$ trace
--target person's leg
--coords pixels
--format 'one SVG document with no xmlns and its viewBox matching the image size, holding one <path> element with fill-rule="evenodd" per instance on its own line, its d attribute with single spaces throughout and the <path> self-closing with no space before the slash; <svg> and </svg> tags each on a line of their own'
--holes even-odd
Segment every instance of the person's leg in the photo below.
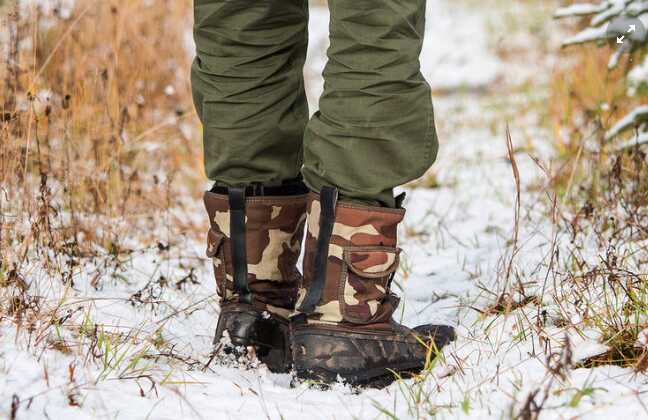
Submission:
<svg viewBox="0 0 648 420">
<path fill-rule="evenodd" d="M 391 207 L 395 206 L 392 189 L 422 175 L 436 159 L 437 143 L 430 89 L 419 69 L 419 57 L 423 39 L 425 20 L 425 0 L 328 0 L 331 13 L 329 60 L 324 72 L 325 86 L 320 102 L 320 109 L 308 124 L 305 137 L 305 163 L 303 172 L 306 183 L 315 192 L 325 185 L 337 187 L 342 198 L 382 204 Z"/>
<path fill-rule="evenodd" d="M 437 147 L 429 88 L 419 71 L 419 57 L 424 29 L 425 0 L 329 0 L 331 11 L 331 45 L 325 74 L 325 91 L 320 102 L 320 110 L 309 123 L 305 139 L 305 160 L 304 177 L 309 187 L 320 194 L 312 193 L 309 200 L 304 262 L 304 279 L 297 306 L 300 315 L 293 318 L 292 333 L 292 349 L 294 369 L 298 377 L 332 382 L 341 377 L 352 384 L 383 384 L 394 378 L 394 372 L 405 374 L 422 370 L 432 351 L 441 348 L 455 338 L 454 328 L 441 325 L 425 325 L 410 329 L 392 320 L 400 301 L 390 289 L 399 266 L 398 227 L 405 214 L 399 199 L 393 198 L 393 188 L 423 174 L 435 159 Z"/>
<path fill-rule="evenodd" d="M 256 355 L 274 371 L 286 371 L 290 365 L 290 353 L 288 349 L 288 316 L 293 312 L 301 276 L 296 265 L 300 253 L 305 219 L 307 188 L 298 178 L 302 160 L 302 138 L 308 114 L 302 71 L 307 49 L 307 0 L 195 0 L 195 35 L 197 54 L 192 70 L 193 93 L 197 112 L 204 126 L 205 167 L 207 175 L 216 185 L 203 196 L 210 221 L 207 255 L 212 258 L 221 306 L 215 340 L 225 339 L 238 348 L 254 347 Z"/>
<path fill-rule="evenodd" d="M 308 118 L 308 107 L 304 90 L 303 69 L 307 46 L 307 25 L 308 15 L 307 0 L 194 0 L 195 21 L 194 34 L 198 54 L 192 67 L 192 81 L 194 100 L 198 114 L 204 126 L 204 152 L 206 173 L 208 178 L 223 186 L 247 185 L 253 183 L 271 184 L 298 177 L 302 161 L 302 144 L 304 128 Z"/>
</svg>

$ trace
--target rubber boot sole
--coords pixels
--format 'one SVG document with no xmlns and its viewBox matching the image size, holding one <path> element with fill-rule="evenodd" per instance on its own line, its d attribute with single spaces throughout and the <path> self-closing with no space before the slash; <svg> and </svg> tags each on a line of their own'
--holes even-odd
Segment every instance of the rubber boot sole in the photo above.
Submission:
<svg viewBox="0 0 648 420">
<path fill-rule="evenodd" d="M 398 378 L 409 378 L 425 369 L 427 350 L 422 344 L 409 338 L 395 334 L 372 332 L 362 333 L 321 328 L 316 326 L 307 326 L 292 330 L 293 367 L 297 378 L 328 384 L 340 380 L 352 386 L 381 388 L 388 385 Z M 435 341 L 439 348 L 454 339 L 454 330 L 443 330 L 449 336 Z"/>
</svg>

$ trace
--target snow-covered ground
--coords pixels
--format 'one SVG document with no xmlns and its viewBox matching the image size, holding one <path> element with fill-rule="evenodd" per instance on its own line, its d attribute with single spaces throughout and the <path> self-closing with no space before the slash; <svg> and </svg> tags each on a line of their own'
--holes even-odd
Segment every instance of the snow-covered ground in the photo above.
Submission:
<svg viewBox="0 0 648 420">
<path fill-rule="evenodd" d="M 575 359 L 601 350 L 594 337 L 581 337 L 558 328 L 545 328 L 543 346 L 530 331 L 538 310 L 536 305 L 528 305 L 506 316 L 482 316 L 479 310 L 492 303 L 504 287 L 507 269 L 512 266 L 510 282 L 522 281 L 531 291 L 542 288 L 553 231 L 540 203 L 545 197 L 528 189 L 544 174 L 531 155 L 544 162 L 550 157 L 549 133 L 540 126 L 539 108 L 529 104 L 544 102 L 548 94 L 546 86 L 553 61 L 538 52 L 545 42 L 556 45 L 552 35 L 534 33 L 524 28 L 524 8 L 516 2 L 511 9 L 499 1 L 492 7 L 473 1 L 428 0 L 427 33 L 421 67 L 437 92 L 435 110 L 441 142 L 439 159 L 431 173 L 439 187 L 431 189 L 421 184 L 408 188 L 407 217 L 402 233 L 403 263 L 398 280 L 404 291 L 402 319 L 408 325 L 444 321 L 458 326 L 459 340 L 444 350 L 443 357 L 422 382 L 407 381 L 379 390 L 354 390 L 340 384 L 324 391 L 301 384 L 291 386 L 292 376 L 271 374 L 263 366 L 245 370 L 210 361 L 211 341 L 218 310 L 209 264 L 203 259 L 204 245 L 169 229 L 160 229 L 160 247 L 138 251 L 119 263 L 108 256 L 74 268 L 73 283 L 65 287 L 59 278 L 50 278 L 35 268 L 26 278 L 41 313 L 51 311 L 52 319 L 32 320 L 30 328 L 17 330 L 10 322 L 0 321 L 0 417 L 9 417 L 14 410 L 18 419 L 64 418 L 137 419 L 283 419 L 448 418 L 511 418 L 521 413 L 529 395 L 554 381 L 542 414 L 543 418 L 607 418 L 622 411 L 624 418 L 645 418 L 648 386 L 628 370 L 615 367 L 573 370 L 562 377 L 548 375 L 548 369 L 563 355 L 567 336 Z M 316 7 L 311 14 L 311 46 L 306 74 L 313 106 L 323 83 L 318 74 L 325 62 L 327 11 Z M 514 242 L 516 188 L 504 133 L 509 123 L 521 184 L 521 218 L 517 248 Z M 515 84 L 533 75 L 534 94 L 517 92 Z M 95 284 L 97 272 L 114 271 L 111 279 Z M 502 27 L 503 22 L 515 18 L 521 26 Z M 191 217 L 202 217 L 200 202 Z M 507 47 L 517 53 L 500 55 Z"/>
</svg>

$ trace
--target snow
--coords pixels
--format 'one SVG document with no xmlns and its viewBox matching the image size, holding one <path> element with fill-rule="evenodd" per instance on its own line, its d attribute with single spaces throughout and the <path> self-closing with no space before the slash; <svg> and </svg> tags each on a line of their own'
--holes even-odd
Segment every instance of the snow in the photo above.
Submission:
<svg viewBox="0 0 648 420">
<path fill-rule="evenodd" d="M 607 22 L 614 17 L 619 15 L 624 9 L 627 2 L 624 0 L 608 0 L 609 7 L 603 11 L 592 18 L 592 25 L 597 26 Z"/>
<path fill-rule="evenodd" d="M 603 40 L 607 38 L 605 25 L 600 27 L 589 27 L 585 29 L 577 34 L 569 38 L 564 41 L 564 45 L 571 45 L 585 43 L 599 40 Z"/>
<path fill-rule="evenodd" d="M 555 12 L 554 16 L 559 18 L 564 17 L 581 16 L 593 14 L 601 12 L 605 10 L 609 7 L 606 3 L 595 4 L 585 3 L 577 3 L 564 7 L 560 8 Z"/>
<path fill-rule="evenodd" d="M 638 106 L 638 107 L 634 109 L 615 124 L 606 134 L 606 139 L 610 140 L 617 136 L 622 132 L 633 127 L 634 125 L 638 125 L 640 122 L 644 122 L 648 120 L 648 105 Z"/>
<path fill-rule="evenodd" d="M 640 133 L 634 137 L 621 143 L 613 149 L 618 150 L 628 149 L 639 145 L 643 145 L 648 144 L 648 133 Z"/>
<path fill-rule="evenodd" d="M 204 258 L 204 244 L 175 231 L 159 228 L 160 242 L 171 246 L 170 250 L 144 249 L 117 264 L 109 257 L 86 262 L 75 271 L 73 287 L 44 274 L 36 261 L 26 280 L 41 298 L 40 310 L 70 316 L 54 329 L 48 320 L 34 320 L 30 330 L 18 330 L 9 320 L 0 320 L 0 416 L 9 417 L 14 394 L 17 398 L 17 419 L 93 419 L 98 418 L 149 419 L 344 419 L 388 417 L 385 412 L 396 418 L 507 418 L 520 411 L 530 393 L 554 383 L 542 418 L 571 418 L 606 419 L 613 415 L 629 419 L 645 417 L 646 383 L 629 370 L 616 367 L 572 370 L 561 379 L 548 374 L 549 359 L 527 329 L 537 315 L 538 307 L 530 304 L 506 316 L 480 314 L 502 289 L 501 274 L 510 262 L 534 293 L 543 288 L 544 260 L 551 251 L 552 227 L 538 202 L 544 197 L 529 190 L 544 173 L 530 156 L 546 161 L 551 155 L 548 132 L 540 126 L 541 115 L 522 111 L 530 100 L 546 101 L 551 59 L 542 63 L 501 60 L 489 40 L 489 16 L 482 7 L 450 0 L 429 0 L 428 27 L 421 67 L 435 89 L 446 92 L 434 98 L 441 145 L 439 160 L 432 170 L 439 182 L 439 189 L 407 188 L 407 217 L 401 233 L 404 256 L 397 282 L 403 288 L 402 321 L 409 326 L 432 322 L 450 323 L 458 328 L 459 340 L 444 349 L 443 357 L 422 382 L 407 381 L 379 390 L 354 390 L 339 383 L 324 391 L 303 383 L 292 386 L 291 374 L 272 374 L 262 366 L 248 370 L 209 362 L 218 307 L 209 265 Z M 319 73 L 325 64 L 328 12 L 318 6 L 311 13 L 311 41 L 305 73 L 312 108 L 323 85 Z M 543 332 L 547 344 L 560 357 L 570 345 L 576 361 L 607 350 L 595 334 L 548 326 Z M 509 124 L 521 178 L 522 221 L 516 256 L 511 255 L 516 191 L 504 135 Z M 511 68 L 521 68 L 524 74 L 534 74 L 534 97 L 504 91 L 498 81 Z M 174 215 L 180 219 L 199 219 L 203 212 L 197 199 L 193 206 Z M 112 271 L 114 276 L 95 287 L 93 280 L 98 272 Z M 85 359 L 89 351 L 104 357 Z M 493 89 L 488 96 L 475 87 Z"/>
<path fill-rule="evenodd" d="M 644 58 L 642 63 L 638 65 L 631 70 L 628 75 L 628 79 L 630 82 L 631 86 L 628 93 L 632 96 L 636 95 L 636 90 L 642 83 L 646 83 L 648 79 L 648 57 Z"/>
</svg>

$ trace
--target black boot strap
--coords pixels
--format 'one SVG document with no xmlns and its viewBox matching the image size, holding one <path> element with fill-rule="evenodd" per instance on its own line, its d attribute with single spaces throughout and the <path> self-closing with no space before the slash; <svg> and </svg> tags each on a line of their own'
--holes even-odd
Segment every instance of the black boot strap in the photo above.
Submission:
<svg viewBox="0 0 648 420">
<path fill-rule="evenodd" d="M 335 220 L 335 213 L 338 196 L 338 191 L 336 188 L 324 186 L 320 193 L 320 201 L 321 211 L 319 225 L 319 235 L 317 241 L 314 259 L 314 263 L 312 267 L 313 280 L 300 308 L 300 312 L 308 314 L 313 313 L 321 298 L 326 283 L 329 246 Z"/>
<path fill-rule="evenodd" d="M 248 284 L 247 257 L 246 252 L 246 228 L 245 224 L 246 212 L 246 187 L 233 187 L 228 189 L 230 213 L 230 243 L 233 266 L 234 288 L 239 297 L 239 301 L 243 303 L 251 303 L 251 296 Z"/>
</svg>

